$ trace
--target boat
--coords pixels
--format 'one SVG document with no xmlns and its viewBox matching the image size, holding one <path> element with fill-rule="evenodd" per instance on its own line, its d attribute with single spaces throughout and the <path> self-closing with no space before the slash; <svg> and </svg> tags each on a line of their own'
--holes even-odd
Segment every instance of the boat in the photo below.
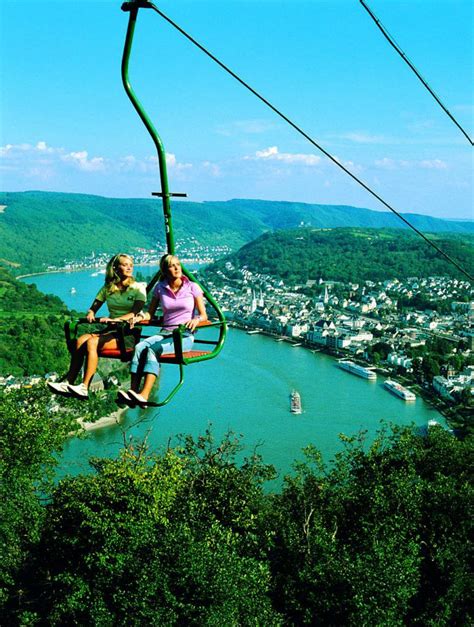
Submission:
<svg viewBox="0 0 474 627">
<path fill-rule="evenodd" d="M 73 294 L 77 293 L 76 292 L 76 288 L 74 287 L 73 287 L 70 289 L 70 293 Z"/>
<path fill-rule="evenodd" d="M 290 398 L 290 411 L 295 414 L 301 414 L 302 412 L 301 398 L 299 392 L 295 391 L 294 389 L 291 393 Z"/>
<path fill-rule="evenodd" d="M 416 396 L 414 393 L 407 389 L 397 382 L 389 379 L 384 382 L 384 387 L 390 391 L 393 394 L 406 401 L 416 401 Z"/>
<path fill-rule="evenodd" d="M 255 329 L 247 331 L 247 334 L 251 335 L 260 333 L 260 330 L 258 329 Z"/>
<path fill-rule="evenodd" d="M 349 360 L 341 360 L 337 362 L 338 367 L 351 373 L 363 378 L 370 380 L 376 380 L 376 373 L 372 370 L 359 365 Z"/>
<path fill-rule="evenodd" d="M 302 343 L 300 342 L 298 343 L 294 343 L 293 342 L 292 347 L 297 347 L 302 346 Z"/>
</svg>

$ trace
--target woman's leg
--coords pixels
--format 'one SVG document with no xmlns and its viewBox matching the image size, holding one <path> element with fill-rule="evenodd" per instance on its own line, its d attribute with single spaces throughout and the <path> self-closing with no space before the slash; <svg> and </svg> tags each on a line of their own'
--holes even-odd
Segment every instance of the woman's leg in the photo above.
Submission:
<svg viewBox="0 0 474 627">
<path fill-rule="evenodd" d="M 147 401 L 151 393 L 153 387 L 157 378 L 157 375 L 150 373 L 146 373 L 144 379 L 142 390 L 138 393 Z"/>
<path fill-rule="evenodd" d="M 131 382 L 130 389 L 139 393 L 142 376 L 145 372 L 145 379 L 143 388 L 147 399 L 159 372 L 159 365 L 153 347 L 163 341 L 163 336 L 159 335 L 154 335 L 140 341 L 135 347 L 130 369 L 131 373 Z M 144 366 L 140 368 L 142 360 L 146 360 Z"/>
<path fill-rule="evenodd" d="M 75 348 L 71 355 L 71 359 L 69 369 L 66 378 L 69 383 L 74 384 L 75 381 L 83 365 L 86 353 L 87 347 L 87 342 L 91 336 L 90 334 L 86 334 L 81 336 L 77 339 Z"/>
<path fill-rule="evenodd" d="M 97 370 L 99 355 L 99 350 L 103 348 L 117 348 L 117 343 L 116 339 L 112 338 L 108 335 L 98 336 L 100 335 L 90 335 L 86 342 L 86 359 L 85 370 L 83 380 L 84 385 L 88 387 L 93 377 Z"/>
<path fill-rule="evenodd" d="M 154 384 L 159 374 L 159 370 L 160 366 L 158 360 L 159 356 L 165 354 L 173 354 L 175 350 L 172 338 L 164 338 L 150 343 L 148 347 L 148 355 L 143 370 L 145 374 L 143 386 L 140 395 L 147 400 L 151 393 Z M 194 335 L 183 336 L 182 343 L 183 351 L 187 351 L 191 349 L 194 342 Z"/>
</svg>

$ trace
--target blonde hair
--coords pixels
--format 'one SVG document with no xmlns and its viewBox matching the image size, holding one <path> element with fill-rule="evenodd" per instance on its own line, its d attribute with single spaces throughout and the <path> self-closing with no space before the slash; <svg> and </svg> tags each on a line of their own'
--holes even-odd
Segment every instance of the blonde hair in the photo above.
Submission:
<svg viewBox="0 0 474 627">
<path fill-rule="evenodd" d="M 122 258 L 125 258 L 133 263 L 133 258 L 129 255 L 124 253 L 120 253 L 113 256 L 108 263 L 106 267 L 105 284 L 107 291 L 111 294 L 119 290 L 118 284 L 120 283 L 127 288 L 135 282 L 135 277 L 129 277 L 123 281 L 121 277 L 118 273 L 118 267 Z"/>
<path fill-rule="evenodd" d="M 167 278 L 167 273 L 172 260 L 177 259 L 179 263 L 179 259 L 176 255 L 167 253 L 160 258 L 159 265 L 159 280 L 162 281 Z"/>
</svg>

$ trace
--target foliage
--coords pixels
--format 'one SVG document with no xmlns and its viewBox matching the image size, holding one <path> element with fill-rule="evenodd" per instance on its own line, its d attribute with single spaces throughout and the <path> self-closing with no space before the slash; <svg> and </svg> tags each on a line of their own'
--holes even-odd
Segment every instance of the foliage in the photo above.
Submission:
<svg viewBox="0 0 474 627">
<path fill-rule="evenodd" d="M 93 460 L 95 474 L 66 479 L 60 482 L 46 511 L 43 533 L 24 585 L 30 587 L 30 595 L 24 603 L 36 617 L 51 624 L 93 624 L 98 625 L 189 624 L 202 625 L 279 624 L 278 616 L 271 608 L 267 592 L 269 581 L 268 565 L 254 546 L 261 516 L 259 504 L 263 499 L 261 479 L 266 474 L 256 461 L 250 460 L 238 469 L 233 458 L 236 448 L 229 438 L 216 447 L 209 435 L 195 443 L 188 437 L 183 447 L 168 450 L 161 456 L 145 454 L 144 447 L 124 449 L 118 460 Z"/>
<path fill-rule="evenodd" d="M 367 280 L 380 281 L 396 278 L 401 279 L 414 276 L 448 275 L 464 278 L 455 268 L 422 240 L 405 231 L 348 229 L 317 230 L 312 228 L 301 228 L 265 234 L 244 246 L 237 252 L 214 264 L 209 270 L 213 275 L 217 270 L 225 271 L 224 264 L 229 261 L 239 268 L 246 266 L 252 271 L 270 275 L 284 280 L 287 285 L 305 284 L 308 279 L 316 280 L 320 278 L 346 282 L 362 283 Z M 458 259 L 468 270 L 474 268 L 474 249 L 469 240 L 449 239 L 445 236 L 437 238 L 437 244 L 454 259 Z"/>
<path fill-rule="evenodd" d="M 42 375 L 54 370 L 65 371 L 70 360 L 64 342 L 63 324 L 69 310 L 57 296 L 41 294 L 34 285 L 26 285 L 15 279 L 4 269 L 0 268 L 0 374 L 7 375 L 23 376 L 35 374 Z"/>
<path fill-rule="evenodd" d="M 23 559 L 23 569 L 9 569 L 23 595 L 11 596 L 4 609 L 10 624 L 161 625 L 463 625 L 472 622 L 469 591 L 469 577 L 473 451 L 472 440 L 458 440 L 438 426 L 421 433 L 405 427 L 382 431 L 370 446 L 362 437 L 344 438 L 346 447 L 329 467 L 323 464 L 320 453 L 311 445 L 306 450 L 306 461 L 298 463 L 278 493 L 264 492 L 265 481 L 275 476 L 256 454 L 237 463 L 242 449 L 230 434 L 216 445 L 209 432 L 196 440 L 189 436 L 160 454 L 150 453 L 144 444 L 125 447 L 117 459 L 91 459 L 94 473 L 60 480 L 47 503 L 34 511 L 36 526 L 16 564 Z"/>
<path fill-rule="evenodd" d="M 398 625 L 409 624 L 429 625 L 468 624 L 472 618 L 469 593 L 469 536 L 471 529 L 469 510 L 472 499 L 472 442 L 460 442 L 436 426 L 422 438 L 406 429 L 395 429 L 391 436 L 380 435 L 365 454 L 362 439 L 347 439 L 347 451 L 337 456 L 335 466 L 328 472 L 322 467 L 319 454 L 312 448 L 307 449 L 307 462 L 299 465 L 295 476 L 287 479 L 282 494 L 275 496 L 275 511 L 277 533 L 271 555 L 275 608 L 282 612 L 290 624 Z"/>
<path fill-rule="evenodd" d="M 0 258 L 13 265 L 19 265 L 18 273 L 45 269 L 46 263 L 61 266 L 67 261 L 76 260 L 97 252 L 112 254 L 119 250 L 131 250 L 136 247 L 154 247 L 158 242 L 164 242 L 163 221 L 159 203 L 152 199 L 113 199 L 89 195 L 43 192 L 8 192 L 0 194 L 0 204 L 7 206 L 0 218 Z M 319 228 L 357 227 L 374 228 L 403 228 L 403 224 L 393 214 L 346 206 L 316 205 L 302 203 L 249 200 L 234 200 L 223 202 L 178 202 L 174 211 L 174 231 L 178 238 L 188 241 L 192 238 L 203 245 L 209 246 L 225 244 L 235 249 L 269 231 L 294 228 L 301 224 Z M 417 228 L 426 232 L 449 232 L 468 235 L 473 233 L 473 223 L 440 220 L 426 216 L 411 215 L 410 219 Z"/>
<path fill-rule="evenodd" d="M 0 609 L 9 597 L 19 601 L 14 595 L 20 566 L 27 560 L 33 545 L 39 539 L 44 517 L 44 508 L 41 497 L 46 495 L 49 490 L 52 471 L 57 462 L 55 453 L 60 451 L 68 433 L 75 429 L 71 415 L 66 411 L 54 418 L 48 418 L 50 397 L 44 388 L 39 387 L 34 390 L 14 391 L 7 394 L 0 392 L 0 595 Z"/>
</svg>

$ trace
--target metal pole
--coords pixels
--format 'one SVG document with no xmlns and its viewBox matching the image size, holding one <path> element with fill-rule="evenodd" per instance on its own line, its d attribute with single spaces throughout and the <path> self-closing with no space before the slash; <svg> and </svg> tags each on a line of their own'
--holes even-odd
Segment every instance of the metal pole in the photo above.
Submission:
<svg viewBox="0 0 474 627">
<path fill-rule="evenodd" d="M 123 85 L 128 96 L 137 112 L 152 138 L 157 150 L 161 187 L 167 249 L 169 254 L 175 254 L 175 247 L 171 213 L 169 188 L 166 161 L 166 155 L 163 143 L 154 126 L 137 97 L 130 83 L 128 69 L 129 71 L 129 60 L 131 52 L 133 39 L 139 8 L 149 8 L 148 2 L 141 0 L 132 0 L 122 5 L 122 10 L 130 13 L 122 60 L 121 71 Z"/>
</svg>

